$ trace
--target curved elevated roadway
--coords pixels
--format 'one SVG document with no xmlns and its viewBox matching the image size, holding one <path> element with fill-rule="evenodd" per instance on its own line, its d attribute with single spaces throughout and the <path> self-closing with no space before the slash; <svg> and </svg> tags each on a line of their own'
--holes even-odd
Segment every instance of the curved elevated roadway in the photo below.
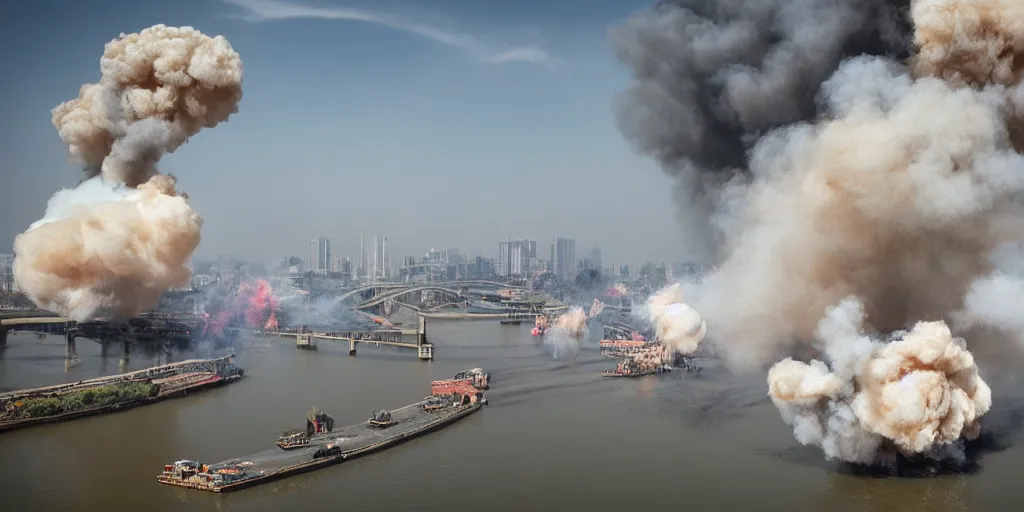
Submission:
<svg viewBox="0 0 1024 512">
<path fill-rule="evenodd" d="M 448 294 L 455 297 L 464 298 L 459 291 L 444 287 L 429 285 L 423 285 L 384 293 L 364 302 L 357 306 L 357 309 L 363 309 L 375 307 L 383 303 L 388 300 L 395 300 L 408 294 L 417 293 L 424 291 L 437 291 Z"/>
</svg>

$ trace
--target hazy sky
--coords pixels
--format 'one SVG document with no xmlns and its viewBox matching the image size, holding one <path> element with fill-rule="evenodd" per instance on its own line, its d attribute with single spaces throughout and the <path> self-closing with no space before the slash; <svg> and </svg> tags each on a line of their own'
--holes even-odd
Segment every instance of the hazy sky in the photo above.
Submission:
<svg viewBox="0 0 1024 512">
<path fill-rule="evenodd" d="M 496 255 L 498 241 L 510 236 L 549 242 L 554 235 L 575 238 L 580 257 L 596 243 L 607 261 L 674 260 L 685 242 L 676 226 L 669 181 L 652 161 L 636 154 L 617 130 L 612 112 L 613 97 L 630 82 L 624 67 L 615 60 L 607 42 L 607 29 L 650 2 L 637 0 L 593 1 L 366 0 L 354 2 L 305 0 L 301 3 L 255 0 L 162 2 L 107 0 L 101 3 L 60 0 L 49 2 L 12 2 L 4 8 L 3 48 L 4 94 L 0 96 L 2 175 L 0 179 L 0 240 L 10 248 L 15 236 L 43 214 L 47 200 L 57 189 L 74 185 L 81 175 L 50 122 L 50 108 L 77 96 L 80 84 L 98 81 L 103 44 L 124 32 L 136 32 L 153 24 L 191 25 L 210 35 L 226 35 L 245 63 L 244 97 L 238 113 L 226 123 L 202 132 L 161 162 L 161 171 L 174 173 L 205 221 L 199 257 L 228 253 L 264 263 L 285 254 L 307 257 L 310 238 L 331 237 L 334 253 L 357 258 L 359 231 L 390 236 L 392 259 L 455 246 L 470 254 Z"/>
</svg>

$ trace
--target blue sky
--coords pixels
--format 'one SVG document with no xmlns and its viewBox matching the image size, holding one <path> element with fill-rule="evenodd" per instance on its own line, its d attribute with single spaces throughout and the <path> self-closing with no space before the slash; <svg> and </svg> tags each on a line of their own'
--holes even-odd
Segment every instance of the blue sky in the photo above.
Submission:
<svg viewBox="0 0 1024 512">
<path fill-rule="evenodd" d="M 548 241 L 556 235 L 577 239 L 577 253 L 599 244 L 607 261 L 675 260 L 685 243 L 676 222 L 669 181 L 649 159 L 636 154 L 614 126 L 613 96 L 629 84 L 629 76 L 608 48 L 606 30 L 649 2 L 567 0 L 556 2 L 309 0 L 299 3 L 258 0 L 158 2 L 107 0 L 102 9 L 68 1 L 21 3 L 4 9 L 5 27 L 1 34 L 6 82 L 0 104 L 3 119 L 0 236 L 7 243 L 44 213 L 46 200 L 61 187 L 71 186 L 81 177 L 50 122 L 50 108 L 75 97 L 81 84 L 98 81 L 103 44 L 123 32 L 135 32 L 154 24 L 191 25 L 210 35 L 225 35 L 245 63 L 244 99 L 228 123 L 203 131 L 160 163 L 161 171 L 174 173 L 205 221 L 200 256 L 229 253 L 264 263 L 285 253 L 305 257 L 310 238 L 331 237 L 335 253 L 357 257 L 358 233 L 389 235 L 393 257 L 424 254 L 429 248 L 460 247 L 465 253 L 495 256 L 498 241 L 508 236 Z"/>
</svg>

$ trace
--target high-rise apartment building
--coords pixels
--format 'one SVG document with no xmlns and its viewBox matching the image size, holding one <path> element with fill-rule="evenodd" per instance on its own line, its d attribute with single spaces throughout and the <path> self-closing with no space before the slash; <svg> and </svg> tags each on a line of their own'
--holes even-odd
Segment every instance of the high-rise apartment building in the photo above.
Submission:
<svg viewBox="0 0 1024 512">
<path fill-rule="evenodd" d="M 318 274 L 327 274 L 331 269 L 331 265 L 332 261 L 331 256 L 330 240 L 322 237 L 316 240 L 312 240 L 310 244 L 309 261 L 306 270 Z"/>
<path fill-rule="evenodd" d="M 524 239 L 518 240 L 510 240 L 499 242 L 498 257 L 495 263 L 497 275 L 504 277 L 511 276 L 521 276 L 529 273 L 531 258 L 536 258 L 536 241 Z"/>
<path fill-rule="evenodd" d="M 359 263 L 358 267 L 357 272 L 360 277 L 366 277 L 368 267 L 367 248 L 365 244 L 365 240 L 364 233 L 360 233 L 359 238 Z"/>
<path fill-rule="evenodd" d="M 553 272 L 558 278 L 565 280 L 574 279 L 577 272 L 575 250 L 575 241 L 571 239 L 559 237 L 551 242 L 551 257 Z"/>
<path fill-rule="evenodd" d="M 374 237 L 372 274 L 371 278 L 376 281 L 385 281 L 391 279 L 390 259 L 388 237 L 378 235 Z"/>
</svg>

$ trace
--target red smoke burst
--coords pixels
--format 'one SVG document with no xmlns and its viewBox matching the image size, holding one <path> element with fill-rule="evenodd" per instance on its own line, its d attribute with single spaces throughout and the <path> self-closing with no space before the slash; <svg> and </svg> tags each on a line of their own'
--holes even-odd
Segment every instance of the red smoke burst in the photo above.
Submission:
<svg viewBox="0 0 1024 512">
<path fill-rule="evenodd" d="M 247 298 L 246 303 L 246 318 L 247 324 L 251 327 L 264 328 L 269 324 L 272 318 L 276 325 L 276 317 L 273 316 L 277 308 L 277 302 L 272 293 L 272 289 L 269 283 L 264 280 L 258 280 L 254 282 L 247 282 L 242 284 L 239 289 L 238 295 L 240 299 Z"/>
</svg>

